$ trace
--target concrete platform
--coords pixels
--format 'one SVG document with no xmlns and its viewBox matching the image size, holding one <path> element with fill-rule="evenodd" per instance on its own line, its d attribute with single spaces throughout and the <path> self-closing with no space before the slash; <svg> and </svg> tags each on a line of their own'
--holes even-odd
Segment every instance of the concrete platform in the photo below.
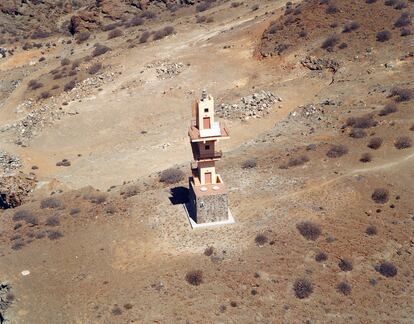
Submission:
<svg viewBox="0 0 414 324">
<path fill-rule="evenodd" d="M 192 216 L 191 209 L 188 203 L 187 204 L 183 204 L 183 206 L 186 212 L 186 214 L 192 228 L 193 229 L 207 228 L 210 227 L 226 225 L 233 224 L 235 223 L 235 220 L 229 208 L 228 211 L 228 218 L 227 220 L 214 222 L 204 223 L 197 224 L 194 220 Z"/>
</svg>

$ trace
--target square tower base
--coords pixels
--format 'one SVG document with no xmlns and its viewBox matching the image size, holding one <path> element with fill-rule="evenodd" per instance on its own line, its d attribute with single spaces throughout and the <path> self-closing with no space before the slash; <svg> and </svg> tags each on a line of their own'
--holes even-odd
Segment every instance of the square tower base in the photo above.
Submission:
<svg viewBox="0 0 414 324">
<path fill-rule="evenodd" d="M 219 185 L 213 185 L 195 186 L 192 177 L 189 180 L 189 197 L 190 199 L 188 209 L 190 216 L 196 224 L 216 223 L 218 222 L 224 224 L 228 222 L 231 216 L 230 215 L 228 205 L 228 196 L 223 184 Z M 207 188 L 203 192 L 201 188 Z M 214 186 L 216 190 L 213 189 Z"/>
</svg>

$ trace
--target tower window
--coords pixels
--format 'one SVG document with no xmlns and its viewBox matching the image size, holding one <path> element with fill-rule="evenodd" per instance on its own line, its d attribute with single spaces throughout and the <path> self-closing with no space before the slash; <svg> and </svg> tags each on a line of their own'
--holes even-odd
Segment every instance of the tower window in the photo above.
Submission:
<svg viewBox="0 0 414 324">
<path fill-rule="evenodd" d="M 205 150 L 209 150 L 210 149 L 210 145 L 205 145 Z"/>
<path fill-rule="evenodd" d="M 207 113 L 208 113 L 209 109 L 208 108 L 204 108 L 204 112 Z"/>
</svg>

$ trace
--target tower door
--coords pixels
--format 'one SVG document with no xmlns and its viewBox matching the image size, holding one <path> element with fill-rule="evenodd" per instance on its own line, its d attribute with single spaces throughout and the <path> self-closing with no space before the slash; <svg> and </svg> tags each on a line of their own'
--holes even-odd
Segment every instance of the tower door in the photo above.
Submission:
<svg viewBox="0 0 414 324">
<path fill-rule="evenodd" d="M 203 120 L 203 128 L 205 129 L 209 129 L 211 128 L 210 117 L 204 117 Z"/>
<path fill-rule="evenodd" d="M 206 172 L 205 175 L 205 183 L 207 184 L 211 184 L 212 182 L 212 173 L 210 172 Z"/>
</svg>

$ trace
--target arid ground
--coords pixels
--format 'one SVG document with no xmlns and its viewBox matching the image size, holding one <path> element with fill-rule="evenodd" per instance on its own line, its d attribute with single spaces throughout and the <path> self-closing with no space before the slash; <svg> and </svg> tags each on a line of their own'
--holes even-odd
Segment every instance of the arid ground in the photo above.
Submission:
<svg viewBox="0 0 414 324">
<path fill-rule="evenodd" d="M 173 6 L 171 1 L 124 1 L 118 6 L 107 0 L 91 5 L 85 0 L 76 7 L 45 7 L 51 1 L 28 1 L 20 7 L 0 4 L 0 50 L 0 78 L 0 246 L 0 322 L 15 323 L 414 323 L 414 43 L 413 28 L 414 2 L 408 1 L 369 0 L 284 2 L 279 0 L 182 2 L 182 6 Z M 225 155 L 216 168 L 228 186 L 230 207 L 236 222 L 231 225 L 192 230 L 184 209 L 192 156 L 187 134 L 193 102 L 205 88 L 216 98 L 216 110 L 231 130 L 231 139 L 218 143 Z M 45 18 L 34 20 L 26 13 L 40 7 Z M 259 101 L 266 93 L 279 100 Z M 54 22 L 47 21 L 46 8 Z"/>
</svg>

